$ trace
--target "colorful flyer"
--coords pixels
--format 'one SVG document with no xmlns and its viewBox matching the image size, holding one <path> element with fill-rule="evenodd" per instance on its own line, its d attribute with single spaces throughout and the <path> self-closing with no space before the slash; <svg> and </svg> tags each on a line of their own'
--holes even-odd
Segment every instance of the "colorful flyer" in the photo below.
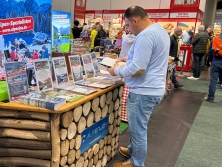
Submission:
<svg viewBox="0 0 222 167">
<path fill-rule="evenodd" d="M 18 100 L 20 97 L 21 96 L 30 94 L 29 93 L 29 89 L 28 80 L 26 72 L 26 66 L 25 62 L 11 62 L 3 64 L 5 65 L 6 79 L 8 88 L 9 100 L 11 101 Z"/>
<path fill-rule="evenodd" d="M 72 77 L 74 82 L 78 81 L 83 80 L 83 74 L 81 62 L 80 57 L 79 55 L 71 55 L 73 56 L 69 56 L 69 60 L 72 74 Z"/>
<path fill-rule="evenodd" d="M 67 12 L 53 10 L 52 13 L 52 50 L 56 51 L 67 52 L 70 50 L 70 37 L 71 19 L 71 13 Z"/>
<path fill-rule="evenodd" d="M 66 62 L 65 57 L 54 57 L 56 58 L 52 58 L 53 65 L 56 81 L 57 86 L 59 86 L 69 83 L 68 74 Z"/>
<path fill-rule="evenodd" d="M 41 59 L 46 58 L 50 59 L 51 49 L 51 26 L 50 22 L 51 18 L 51 14 L 52 0 L 5 0 L 1 1 L 0 10 L 2 14 L 0 18 L 0 51 L 9 53 L 11 61 L 22 60 L 25 58 L 28 59 Z"/>
<path fill-rule="evenodd" d="M 92 58 L 90 54 L 84 54 L 86 55 L 81 55 L 81 57 L 83 64 L 85 72 L 86 79 L 87 78 L 89 78 L 95 76 L 95 73 L 93 63 Z"/>
<path fill-rule="evenodd" d="M 49 63 L 48 59 L 41 59 L 39 60 L 33 61 L 34 68 L 35 70 L 36 80 L 38 88 L 38 91 L 42 91 L 51 90 L 53 89 L 52 77 Z"/>
</svg>

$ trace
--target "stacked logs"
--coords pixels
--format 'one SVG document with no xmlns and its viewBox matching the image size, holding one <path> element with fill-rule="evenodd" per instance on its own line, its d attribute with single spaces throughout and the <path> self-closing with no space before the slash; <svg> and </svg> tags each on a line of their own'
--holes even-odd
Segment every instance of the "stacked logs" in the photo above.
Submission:
<svg viewBox="0 0 222 167">
<path fill-rule="evenodd" d="M 90 101 L 89 101 L 82 105 L 77 107 L 73 110 L 67 112 L 61 115 L 60 120 L 59 141 L 60 139 L 60 150 L 58 153 L 58 150 L 52 151 L 52 162 L 59 162 L 60 167 L 104 167 L 116 154 L 118 146 L 120 127 L 120 116 L 123 87 L 117 88 Z M 106 117 L 108 114 L 109 118 L 109 122 L 108 135 L 106 136 L 92 147 L 88 149 L 85 153 L 81 153 L 80 148 L 82 139 L 81 138 L 81 133 L 87 128 L 91 126 L 95 123 Z"/>
<path fill-rule="evenodd" d="M 1 110 L 0 115 L 0 166 L 33 166 L 46 167 L 50 167 L 51 155 L 51 142 L 50 129 L 51 131 L 50 124 L 50 117 L 48 113 L 38 113 L 23 111 L 5 110 Z"/>
</svg>

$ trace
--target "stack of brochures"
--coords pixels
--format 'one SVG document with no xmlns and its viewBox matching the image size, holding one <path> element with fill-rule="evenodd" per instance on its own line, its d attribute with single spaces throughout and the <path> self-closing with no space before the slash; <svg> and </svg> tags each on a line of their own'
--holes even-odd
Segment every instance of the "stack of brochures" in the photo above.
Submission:
<svg viewBox="0 0 222 167">
<path fill-rule="evenodd" d="M 38 93 L 39 92 L 34 92 L 30 94 L 27 96 L 21 96 L 20 98 L 20 102 L 23 104 L 27 104 L 33 106 L 44 108 L 51 110 L 56 110 L 60 107 L 66 103 L 66 101 L 71 102 L 75 101 L 84 97 L 84 95 L 74 94 L 74 93 L 62 90 L 49 90 L 51 91 L 47 91 Z"/>
<path fill-rule="evenodd" d="M 105 83 L 110 84 L 117 84 L 122 82 L 122 78 L 118 76 L 113 76 L 107 75 L 109 76 L 100 76 L 92 77 L 91 76 L 90 81 L 95 82 Z"/>
</svg>

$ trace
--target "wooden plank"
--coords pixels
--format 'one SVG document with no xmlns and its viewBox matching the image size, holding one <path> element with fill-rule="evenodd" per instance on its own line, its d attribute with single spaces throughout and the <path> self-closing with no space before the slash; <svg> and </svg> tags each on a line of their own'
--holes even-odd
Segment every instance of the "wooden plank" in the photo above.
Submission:
<svg viewBox="0 0 222 167">
<path fill-rule="evenodd" d="M 76 101 L 72 103 L 67 103 L 58 109 L 59 110 L 54 111 L 46 109 L 33 106 L 29 106 L 29 105 L 22 104 L 18 101 L 7 103 L 0 103 L 0 110 L 5 109 L 16 110 L 20 110 L 36 112 L 51 113 L 56 114 L 65 112 L 85 103 L 95 98 L 96 97 L 98 97 L 110 91 L 123 85 L 123 81 L 122 83 L 116 84 L 109 87 L 105 89 L 100 89 L 96 92 L 86 96 L 83 98 Z"/>
<path fill-rule="evenodd" d="M 0 109 L 0 118 L 11 118 L 24 119 L 39 120 L 46 121 L 50 121 L 50 117 L 48 113 L 37 113 L 24 111 L 12 110 L 8 110 Z"/>
<path fill-rule="evenodd" d="M 49 142 L 36 141 L 30 140 L 15 139 L 11 138 L 0 138 L 0 147 L 4 147 L 19 148 L 29 149 L 38 150 L 47 150 L 51 149 L 51 143 Z"/>
<path fill-rule="evenodd" d="M 0 166 L 11 166 L 16 167 L 14 166 L 30 167 L 30 166 L 35 167 L 50 167 L 50 161 L 48 160 L 42 160 L 30 158 L 12 157 L 14 158 L 10 157 L 0 157 Z"/>
<path fill-rule="evenodd" d="M 49 133 L 50 129 L 50 123 L 48 122 L 39 121 L 29 120 L 13 119 L 1 118 L 0 121 L 0 127 L 7 128 L 24 129 L 39 130 L 48 131 Z"/>
<path fill-rule="evenodd" d="M 38 159 L 51 160 L 51 150 L 32 150 L 16 148 L 0 148 L 0 157 L 16 157 L 33 158 Z"/>
<path fill-rule="evenodd" d="M 50 141 L 50 132 L 36 131 L 20 130 L 13 129 L 7 128 L 0 128 L 0 138 L 5 137 L 9 137 L 21 139 L 37 140 L 40 141 Z"/>
</svg>

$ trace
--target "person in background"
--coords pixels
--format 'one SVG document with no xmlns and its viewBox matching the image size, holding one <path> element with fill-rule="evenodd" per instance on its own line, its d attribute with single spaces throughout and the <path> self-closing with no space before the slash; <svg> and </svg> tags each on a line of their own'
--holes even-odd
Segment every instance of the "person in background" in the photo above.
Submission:
<svg viewBox="0 0 222 167">
<path fill-rule="evenodd" d="M 176 27 L 174 30 L 174 34 L 170 36 L 170 49 L 169 56 L 174 57 L 174 62 L 175 62 L 177 66 L 178 64 L 179 58 L 178 58 L 180 50 L 180 40 L 179 35 L 180 37 L 182 33 L 182 29 L 180 27 Z M 176 66 L 173 70 L 172 77 L 172 83 L 174 84 L 174 88 L 179 88 L 184 86 L 184 85 L 179 83 L 176 78 Z"/>
<path fill-rule="evenodd" d="M 213 33 L 211 26 L 210 28 L 209 26 L 206 30 L 209 36 L 211 36 Z"/>
<path fill-rule="evenodd" d="M 189 27 L 184 31 L 183 32 L 181 36 L 182 44 L 183 45 L 191 45 L 192 37 L 193 34 L 192 29 L 193 28 Z"/>
<path fill-rule="evenodd" d="M 193 59 L 194 63 L 193 72 L 193 76 L 187 77 L 188 79 L 193 80 L 198 80 L 200 76 L 201 72 L 201 67 L 202 59 L 206 52 L 207 43 L 208 43 L 209 35 L 206 30 L 205 32 L 205 27 L 204 25 L 200 25 L 198 28 L 198 32 L 195 36 L 191 43 L 192 43 L 193 47 Z"/>
<path fill-rule="evenodd" d="M 43 44 L 42 49 L 39 53 L 40 53 L 40 57 L 38 58 L 45 59 L 49 59 L 48 47 L 47 49 L 46 45 L 44 45 Z"/>
<path fill-rule="evenodd" d="M 125 67 L 118 67 L 108 68 L 109 73 L 114 76 L 119 76 L 124 77 L 125 84 L 129 87 L 129 94 L 127 99 L 128 125 L 129 125 L 130 141 L 128 148 L 122 147 L 119 150 L 121 154 L 131 159 L 125 162 L 115 163 L 113 167 L 145 167 L 144 163 L 147 155 L 147 128 L 150 117 L 156 107 L 160 102 L 164 96 L 166 83 L 166 77 L 170 44 L 169 36 L 163 27 L 158 24 L 154 23 L 149 19 L 146 11 L 142 8 L 138 6 L 134 6 L 129 8 L 125 11 L 124 18 L 126 26 L 129 28 L 129 31 L 136 35 L 134 42 L 129 52 Z"/>
<path fill-rule="evenodd" d="M 82 31 L 82 29 L 77 26 L 79 26 L 79 22 L 80 21 L 76 20 L 74 21 L 74 25 L 72 29 L 72 32 L 74 39 L 79 38 L 80 38 L 80 35 Z"/>
<path fill-rule="evenodd" d="M 98 32 L 95 38 L 94 43 L 95 48 L 96 46 L 100 46 L 101 39 L 108 37 L 106 36 L 106 32 L 104 30 L 102 25 L 100 24 L 98 25 L 97 26 L 97 30 Z"/>
<path fill-rule="evenodd" d="M 13 44 L 11 47 L 10 59 L 12 63 L 13 61 L 17 60 L 17 55 L 16 48 Z"/>
<path fill-rule="evenodd" d="M 95 50 L 94 49 L 94 44 L 95 38 L 98 32 L 96 29 L 96 25 L 94 25 L 93 24 L 92 29 L 90 36 L 91 43 L 90 46 L 91 51 Z"/>
<path fill-rule="evenodd" d="M 213 40 L 212 40 L 208 51 L 209 61 L 211 65 L 210 68 L 210 81 L 208 95 L 203 99 L 209 102 L 213 102 L 215 97 L 216 85 L 219 77 L 219 82 L 222 78 L 220 78 L 222 73 L 222 56 L 215 56 L 215 53 L 212 46 Z M 218 37 L 222 40 L 222 27 L 221 29 L 221 33 Z"/>
<path fill-rule="evenodd" d="M 135 35 L 130 32 L 129 31 L 128 27 L 124 26 L 125 35 L 124 33 L 122 36 L 122 47 L 120 52 L 119 59 L 124 58 L 122 57 L 127 57 L 128 53 L 128 52 L 130 49 L 136 37 Z"/>
<path fill-rule="evenodd" d="M 122 40 L 123 30 L 122 28 L 119 28 L 119 30 L 117 34 L 117 40 Z"/>
<path fill-rule="evenodd" d="M 25 54 L 25 58 L 31 58 L 32 57 L 31 53 L 30 53 L 28 48 L 26 46 L 24 49 L 25 51 L 24 56 Z"/>
<path fill-rule="evenodd" d="M 105 29 L 106 35 L 108 37 L 109 37 L 110 29 L 108 28 Z"/>
<path fill-rule="evenodd" d="M 34 51 L 34 52 L 32 56 L 32 59 L 37 59 L 41 56 L 38 51 L 37 49 L 35 50 Z"/>
</svg>

